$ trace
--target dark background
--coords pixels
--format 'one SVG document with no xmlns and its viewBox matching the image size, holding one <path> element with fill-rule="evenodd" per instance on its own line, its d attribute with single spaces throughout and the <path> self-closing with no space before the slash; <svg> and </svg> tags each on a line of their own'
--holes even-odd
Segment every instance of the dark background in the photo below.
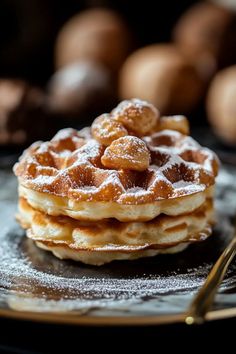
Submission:
<svg viewBox="0 0 236 354">
<path fill-rule="evenodd" d="M 118 0 L 114 1 L 44 0 L 0 0 L 0 77 L 17 77 L 24 78 L 37 85 L 45 86 L 48 80 L 54 71 L 53 56 L 54 45 L 57 34 L 63 24 L 74 14 L 86 8 L 94 6 L 106 6 L 116 10 L 124 17 L 134 35 L 136 47 L 156 42 L 165 42 L 170 41 L 173 27 L 180 15 L 196 1 L 191 0 L 137 1 Z M 73 353 L 69 348 L 73 347 L 75 353 L 82 351 L 82 347 L 89 349 L 96 347 L 111 352 L 115 349 L 121 349 L 127 340 L 133 345 L 133 350 L 142 345 L 151 350 L 159 352 L 160 348 L 178 350 L 189 352 L 195 349 L 204 351 L 207 342 L 211 347 L 215 344 L 222 344 L 226 350 L 228 344 L 233 344 L 230 332 L 235 330 L 236 319 L 222 322 L 209 323 L 201 327 L 190 328 L 183 325 L 179 326 L 175 325 L 170 326 L 145 328 L 86 328 L 57 326 L 0 319 L 0 353 L 9 353 L 45 353 L 60 352 L 64 346 L 68 348 L 64 352 Z M 107 337 L 114 343 L 112 347 L 108 347 Z M 191 344 L 187 344 L 188 340 Z"/>
<path fill-rule="evenodd" d="M 53 51 L 55 39 L 60 28 L 72 15 L 86 8 L 97 6 L 105 6 L 117 10 L 125 19 L 134 35 L 134 42 L 136 47 L 157 42 L 165 42 L 171 40 L 171 32 L 174 25 L 181 14 L 196 1 L 190 0 L 166 1 L 127 1 L 123 0 L 109 1 L 95 1 L 64 0 L 60 1 L 54 0 L 0 0 L 0 76 L 5 77 L 20 77 L 28 80 L 35 84 L 44 85 L 54 71 L 53 66 Z"/>
<path fill-rule="evenodd" d="M 30 354 L 42 354 L 61 353 L 65 354 L 80 353 L 118 353 L 122 354 L 127 352 L 134 353 L 144 352 L 145 353 L 188 353 L 196 353 L 211 352 L 234 353 L 234 347 L 235 319 L 230 319 L 223 321 L 214 321 L 200 326 L 172 325 L 141 327 L 90 327 L 70 326 L 52 325 L 39 323 L 21 322 L 3 319 L 5 320 L 0 320 L 1 334 L 0 353 Z"/>
</svg>

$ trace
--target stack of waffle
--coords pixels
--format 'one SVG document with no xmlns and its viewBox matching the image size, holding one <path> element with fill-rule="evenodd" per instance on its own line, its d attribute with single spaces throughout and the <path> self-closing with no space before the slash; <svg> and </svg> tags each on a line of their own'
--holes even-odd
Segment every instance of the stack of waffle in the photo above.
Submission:
<svg viewBox="0 0 236 354">
<path fill-rule="evenodd" d="M 14 167 L 19 183 L 19 211 L 17 217 L 20 223 L 27 231 L 27 236 L 36 242 L 39 247 L 51 251 L 59 258 L 77 260 L 88 264 L 99 265 L 115 260 L 132 259 L 166 253 L 182 252 L 190 243 L 205 240 L 211 233 L 214 220 L 213 203 L 214 186 L 218 168 L 218 159 L 212 151 L 202 147 L 188 135 L 188 120 L 182 116 L 161 117 L 154 106 L 144 101 L 134 99 L 121 102 L 112 112 L 98 117 L 91 126 L 80 131 L 65 129 L 61 131 L 49 142 L 37 142 L 28 148 Z"/>
</svg>

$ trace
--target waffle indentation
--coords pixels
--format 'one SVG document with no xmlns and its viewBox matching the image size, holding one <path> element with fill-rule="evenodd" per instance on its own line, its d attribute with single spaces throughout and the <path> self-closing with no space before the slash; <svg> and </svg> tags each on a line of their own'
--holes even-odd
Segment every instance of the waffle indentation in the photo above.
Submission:
<svg viewBox="0 0 236 354">
<path fill-rule="evenodd" d="M 218 161 L 216 155 L 211 151 L 202 147 L 193 139 L 176 131 L 164 130 L 143 138 L 151 154 L 151 164 L 145 171 L 117 170 L 104 168 L 101 162 L 105 147 L 92 138 L 89 128 L 78 132 L 72 129 L 65 129 L 59 132 L 50 142 L 34 144 L 24 153 L 19 162 L 15 165 L 14 170 L 19 179 L 21 184 L 34 190 L 60 196 L 65 196 L 80 201 L 115 201 L 121 204 L 137 204 L 148 203 L 164 199 L 174 198 L 202 191 L 214 183 L 218 167 Z"/>
</svg>

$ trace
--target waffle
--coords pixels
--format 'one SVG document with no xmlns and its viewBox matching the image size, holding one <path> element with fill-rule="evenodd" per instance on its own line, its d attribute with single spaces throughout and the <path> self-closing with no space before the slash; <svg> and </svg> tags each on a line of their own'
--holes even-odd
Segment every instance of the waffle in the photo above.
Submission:
<svg viewBox="0 0 236 354">
<path fill-rule="evenodd" d="M 171 216 L 161 215 L 149 222 L 120 222 L 114 219 L 105 220 L 98 222 L 79 221 L 65 216 L 49 216 L 31 207 L 24 198 L 20 198 L 18 219 L 21 224 L 27 230 L 27 235 L 35 241 L 39 247 L 50 250 L 59 258 L 71 258 L 75 260 L 81 260 L 86 264 L 100 265 L 116 259 L 130 259 L 153 255 L 160 253 L 171 253 L 180 251 L 190 243 L 205 239 L 211 234 L 211 226 L 213 222 L 213 204 L 210 198 L 199 208 L 194 212 L 175 217 Z"/>
<path fill-rule="evenodd" d="M 36 242 L 39 247 L 53 252 L 57 257 L 78 260 L 88 264 L 99 265 L 115 260 L 133 259 L 165 253 L 176 253 L 186 248 L 188 244 L 206 239 L 211 234 L 214 213 L 213 204 L 215 181 L 219 165 L 217 157 L 212 151 L 201 146 L 189 136 L 189 125 L 186 117 L 180 116 L 160 117 L 158 110 L 149 103 L 137 99 L 122 102 L 109 113 L 103 114 L 96 119 L 91 126 L 78 131 L 70 128 L 59 131 L 50 142 L 37 142 L 29 147 L 15 165 L 14 170 L 19 182 L 19 212 L 17 218 L 19 222 L 27 231 L 27 236 Z"/>
<path fill-rule="evenodd" d="M 19 162 L 15 165 L 14 170 L 19 180 L 19 194 L 26 199 L 31 206 L 50 215 L 66 215 L 79 220 L 101 220 L 105 218 L 115 218 L 120 221 L 126 222 L 139 220 L 144 221 L 150 220 L 163 213 L 169 215 L 179 215 L 197 209 L 212 193 L 218 168 L 218 161 L 216 156 L 212 151 L 202 147 L 192 138 L 174 130 L 162 130 L 142 138 L 150 151 L 150 165 L 143 171 L 139 171 L 123 169 L 105 168 L 101 161 L 104 156 L 105 147 L 91 136 L 90 127 L 79 132 L 72 129 L 65 129 L 61 131 L 49 142 L 37 142 L 25 151 Z"/>
</svg>

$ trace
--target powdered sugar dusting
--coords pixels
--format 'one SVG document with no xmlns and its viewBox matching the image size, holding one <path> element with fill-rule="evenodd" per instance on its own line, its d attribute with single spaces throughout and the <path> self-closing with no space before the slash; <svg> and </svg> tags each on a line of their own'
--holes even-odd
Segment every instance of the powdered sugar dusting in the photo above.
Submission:
<svg viewBox="0 0 236 354">
<path fill-rule="evenodd" d="M 1 266 L 0 272 L 1 276 L 0 285 L 2 289 L 12 289 L 7 300 L 13 308 L 20 309 L 39 311 L 54 310 L 73 310 L 90 309 L 95 307 L 100 308 L 122 310 L 123 305 L 142 303 L 144 298 L 149 297 L 157 297 L 170 292 L 180 292 L 193 291 L 203 280 L 209 270 L 209 266 L 201 266 L 195 269 L 191 269 L 187 274 L 179 274 L 174 272 L 166 277 L 156 274 L 148 274 L 143 273 L 142 276 L 128 276 L 122 277 L 112 276 L 108 276 L 101 270 L 105 277 L 96 277 L 95 275 L 99 270 L 92 270 L 88 271 L 86 276 L 81 275 L 84 271 L 84 267 L 80 268 L 78 264 L 76 272 L 76 265 L 69 265 L 64 261 L 59 261 L 56 259 L 52 259 L 53 256 L 45 254 L 34 246 L 31 241 L 24 238 L 23 233 L 16 225 L 4 231 L 5 238 L 1 242 L 0 250 Z M 10 214 L 13 210 L 12 206 L 8 205 L 7 209 Z M 12 218 L 6 212 L 5 218 Z M 13 295 L 15 291 L 18 295 L 17 298 Z M 64 271 L 66 275 L 62 275 Z"/>
<path fill-rule="evenodd" d="M 107 296 L 115 291 L 115 295 L 121 298 L 129 296 L 138 297 L 157 293 L 161 294 L 166 292 L 166 282 L 158 275 L 148 275 L 144 274 L 141 278 L 137 277 L 124 279 L 114 277 L 114 279 L 107 277 L 99 279 L 92 277 L 77 277 L 67 278 L 60 274 L 59 278 L 57 274 L 45 273 L 45 268 L 42 272 L 39 267 L 34 269 L 34 263 L 41 262 L 40 257 L 42 257 L 42 263 L 44 258 L 44 253 L 36 248 L 30 240 L 25 239 L 24 233 L 12 219 L 15 212 L 15 207 L 12 202 L 8 202 L 3 214 L 4 226 L 1 238 L 0 256 L 1 262 L 1 286 L 7 287 L 11 285 L 17 284 L 17 278 L 22 278 L 22 275 L 29 280 L 29 284 L 26 282 L 22 289 L 26 292 L 30 290 L 28 286 L 33 282 L 38 282 L 44 287 L 55 289 L 61 291 L 66 290 L 69 294 L 70 290 L 76 289 L 76 291 L 84 291 L 89 297 L 91 292 L 97 292 L 106 293 L 105 296 Z M 172 284 L 171 288 L 177 290 L 182 290 L 184 284 L 189 288 L 193 288 L 197 286 L 196 280 L 187 279 L 182 275 L 173 274 L 169 276 L 168 283 Z M 65 263 L 53 258 L 55 264 L 60 263 L 59 268 L 63 269 L 63 263 L 66 269 L 69 266 Z M 197 271 L 195 268 L 194 272 L 198 271 L 200 277 L 203 270 L 201 266 Z M 14 276 L 14 284 L 11 284 L 11 276 Z M 52 257 L 49 254 L 45 259 Z M 156 283 L 158 280 L 159 284 Z"/>
<path fill-rule="evenodd" d="M 120 103 L 112 112 L 115 116 L 116 114 L 121 115 L 127 115 L 128 117 L 128 111 L 130 115 L 130 110 L 135 110 L 138 114 L 142 114 L 143 110 L 145 106 L 152 110 L 158 117 L 159 113 L 155 106 L 152 104 L 144 100 L 142 100 L 138 98 L 134 98 L 130 100 L 125 100 Z"/>
<path fill-rule="evenodd" d="M 104 152 L 105 147 L 91 137 L 89 127 L 79 132 L 72 129 L 65 129 L 61 131 L 48 143 L 37 143 L 26 152 L 15 169 L 16 173 L 20 178 L 20 182 L 25 186 L 41 192 L 49 192 L 54 195 L 63 196 L 79 200 L 83 196 L 84 200 L 87 192 L 87 201 L 101 201 L 101 192 L 111 201 L 115 201 L 121 204 L 132 204 L 147 203 L 169 198 L 175 198 L 179 195 L 183 196 L 202 191 L 207 187 L 215 183 L 217 160 L 215 154 L 208 149 L 201 147 L 195 140 L 176 131 L 170 130 L 164 130 L 143 138 L 142 140 L 134 136 L 127 136 L 114 141 L 125 166 L 117 164 L 105 167 L 101 160 L 107 154 L 110 160 L 114 154 L 111 144 Z M 121 168 L 142 171 L 143 175 L 137 178 L 131 172 L 125 179 L 127 183 L 123 183 L 120 172 Z M 127 146 L 118 143 L 124 138 L 128 142 Z M 151 160 L 149 167 L 149 154 L 150 150 Z"/>
<path fill-rule="evenodd" d="M 0 237 L 0 307 L 9 306 L 14 310 L 62 312 L 75 311 L 83 314 L 88 312 L 97 316 L 112 315 L 151 315 L 165 313 L 175 313 L 185 310 L 195 291 L 203 282 L 211 267 L 213 259 L 208 257 L 221 243 L 222 248 L 233 230 L 227 218 L 236 212 L 236 199 L 231 196 L 236 193 L 236 172 L 235 168 L 222 169 L 218 179 L 217 198 L 216 204 L 221 216 L 219 225 L 220 232 L 214 235 L 208 248 L 207 243 L 199 245 L 200 249 L 190 251 L 174 256 L 165 256 L 147 261 L 131 262 L 126 265 L 122 262 L 99 268 L 88 267 L 73 263 L 58 260 L 50 254 L 36 248 L 31 241 L 25 238 L 24 233 L 14 220 L 13 216 L 16 210 L 16 181 L 13 176 L 5 171 L 0 171 L 0 181 L 3 188 L 0 193 L 1 198 L 0 205 L 1 211 L 0 226 L 1 230 Z M 221 290 L 233 288 L 236 280 L 235 275 L 236 265 L 234 264 L 231 268 Z M 223 294 L 218 298 L 217 307 L 225 303 L 231 294 Z M 198 254 L 197 258 L 193 262 L 194 254 Z"/>
</svg>

